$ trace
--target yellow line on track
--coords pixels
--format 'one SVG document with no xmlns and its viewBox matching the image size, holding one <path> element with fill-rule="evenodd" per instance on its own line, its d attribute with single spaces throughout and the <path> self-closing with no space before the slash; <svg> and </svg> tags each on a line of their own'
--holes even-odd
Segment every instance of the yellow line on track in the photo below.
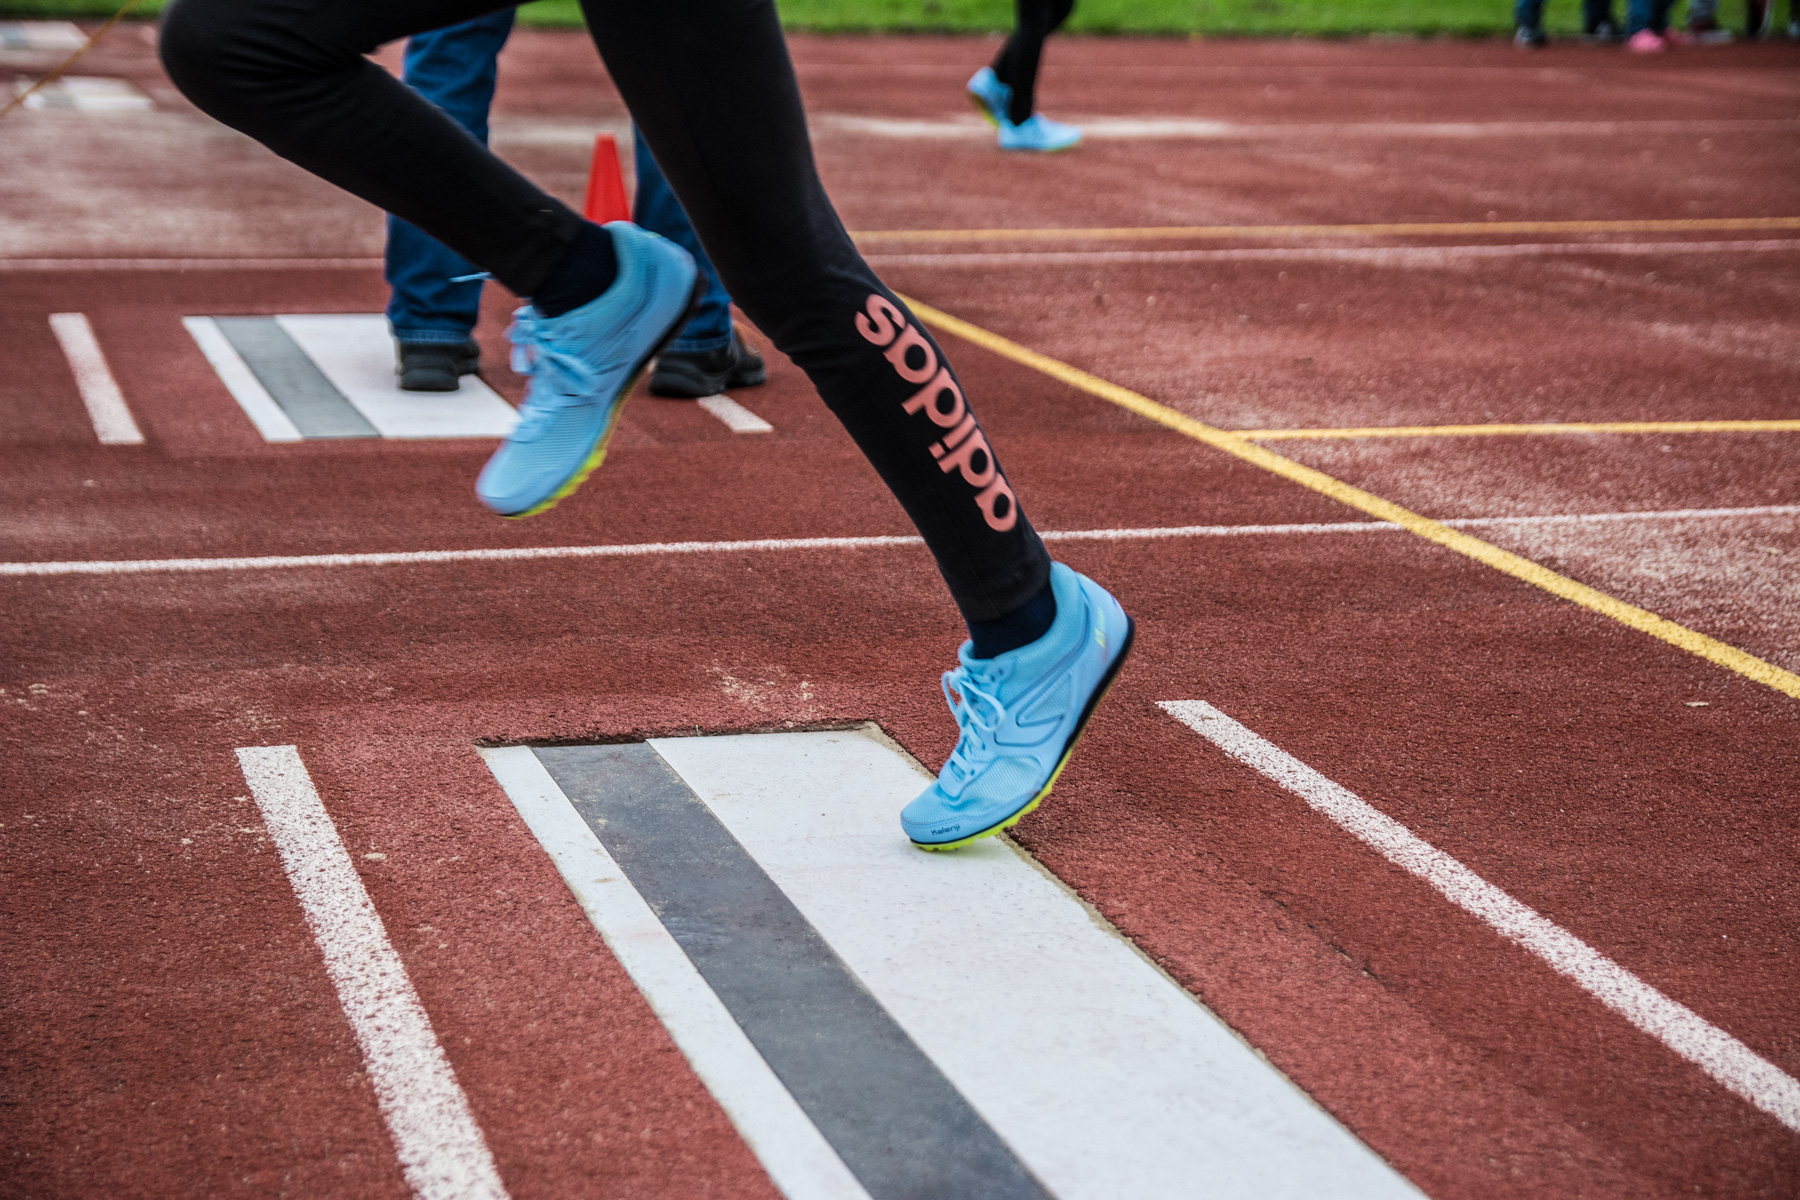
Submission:
<svg viewBox="0 0 1800 1200">
<path fill-rule="evenodd" d="M 1249 440 L 1259 441 L 1521 435 L 1563 435 L 1600 433 L 1623 434 L 1671 434 L 1757 432 L 1800 432 L 1800 420 L 1708 420 L 1688 421 L 1507 424 L 1503 423 L 1462 425 L 1233 430 L 1228 432 Z"/>
<path fill-rule="evenodd" d="M 1354 224 L 1238 225 L 1090 228 L 907 230 L 856 231 L 851 236 L 861 243 L 908 241 L 1055 241 L 1078 240 L 1227 239 L 1429 236 L 1738 232 L 1800 229 L 1800 217 L 1617 220 Z"/>
<path fill-rule="evenodd" d="M 1276 474 L 1558 596 L 1800 700 L 1800 677 L 1736 648 L 1606 594 L 1528 560 L 1259 446 L 1241 434 L 1208 425 L 1130 390 L 1049 357 L 910 298 L 901 298 L 928 324 Z"/>
</svg>

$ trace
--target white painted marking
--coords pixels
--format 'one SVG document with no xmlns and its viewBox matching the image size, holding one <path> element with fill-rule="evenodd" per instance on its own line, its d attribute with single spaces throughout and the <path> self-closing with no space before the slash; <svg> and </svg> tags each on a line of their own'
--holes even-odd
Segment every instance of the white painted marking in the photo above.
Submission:
<svg viewBox="0 0 1800 1200">
<path fill-rule="evenodd" d="M 49 315 L 49 323 L 70 365 L 80 394 L 100 443 L 107 445 L 142 444 L 144 438 L 129 409 L 99 345 L 87 316 L 81 313 L 57 313 Z"/>
<path fill-rule="evenodd" d="M 294 746 L 239 748 L 236 754 L 324 959 L 326 969 L 360 1045 L 379 1106 L 388 1124 L 406 1180 L 420 1200 L 504 1200 L 508 1196 L 484 1139 L 420 1000 Z"/>
<path fill-rule="evenodd" d="M 112 575 L 157 572 L 194 572 L 444 564 L 462 562 L 502 562 L 576 558 L 645 557 L 688 554 L 854 550 L 918 546 L 924 543 L 917 535 L 860 536 L 458 550 L 206 558 L 0 563 L 0 576 Z M 1383 521 L 1130 528 L 1040 532 L 1044 541 L 1124 541 L 1214 537 L 1350 534 L 1398 531 L 1401 527 Z M 1563 515 L 1448 519 L 1442 523 L 1459 528 L 1800 515 L 1800 505 Z"/>
<path fill-rule="evenodd" d="M 1423 122 L 1246 123 L 1175 117 L 1081 117 L 1064 114 L 1063 118 L 1079 126 L 1089 139 L 1116 140 L 1174 139 L 1235 140 L 1378 138 L 1408 137 L 1470 139 L 1497 137 L 1635 137 L 1705 133 L 1783 133 L 1800 129 L 1800 121 L 1785 118 L 1722 120 Z M 812 120 L 815 130 L 911 140 L 993 139 L 993 129 L 976 116 L 934 120 L 873 117 L 844 114 L 822 114 Z"/>
<path fill-rule="evenodd" d="M 1020 251 L 870 254 L 869 263 L 887 266 L 986 267 L 1013 265 L 1086 265 L 1110 263 L 1187 263 L 1217 261 L 1370 261 L 1380 265 L 1415 265 L 1439 258 L 1610 254 L 1627 255 L 1790 252 L 1800 248 L 1800 239 L 1720 240 L 1710 241 L 1612 243 L 1598 242 L 1536 243 L 1497 243 L 1427 246 L 1270 247 L 1200 250 Z M 46 271 L 155 271 L 380 270 L 383 260 L 371 258 L 39 258 L 0 259 L 0 273 Z"/>
<path fill-rule="evenodd" d="M 69 271 L 169 271 L 182 272 L 194 270 L 254 271 L 283 270 L 381 270 L 384 260 L 377 258 L 18 258 L 0 260 L 0 272 Z"/>
<path fill-rule="evenodd" d="M 1730 1090 L 1800 1133 L 1800 1081 L 1524 904 L 1483 879 L 1350 792 L 1203 701 L 1160 701 L 1162 709 L 1226 752 L 1293 793 L 1398 866 L 1426 881 L 1441 894 L 1535 956 Z"/>
<path fill-rule="evenodd" d="M 24 100 L 23 107 L 29 110 L 71 110 L 89 112 L 115 112 L 148 111 L 154 108 L 154 101 L 126 80 L 114 78 L 71 76 L 64 76 L 34 91 Z M 37 80 L 21 79 L 15 86 L 14 95 L 24 94 Z"/>
<path fill-rule="evenodd" d="M 724 423 L 734 434 L 756 434 L 773 432 L 773 426 L 730 397 L 722 394 L 700 398 L 697 402 L 700 407 Z"/>
<path fill-rule="evenodd" d="M 1788 252 L 1800 250 L 1800 239 L 1766 239 L 1762 240 L 1619 243 L 1529 243 L 1416 246 L 1267 247 L 1208 250 L 1011 251 L 883 254 L 869 254 L 866 261 L 877 267 L 995 268 L 1010 266 L 1137 264 L 1187 264 L 1211 262 L 1347 262 L 1386 267 L 1431 267 L 1469 259 L 1600 255 L 1637 256 Z"/>
<path fill-rule="evenodd" d="M 457 393 L 410 393 L 399 389 L 395 372 L 395 347 L 386 318 L 378 314 L 316 315 L 280 315 L 274 319 L 384 439 L 505 438 L 517 427 L 518 413 L 477 377 L 465 376 Z"/>
<path fill-rule="evenodd" d="M 86 44 L 86 37 L 74 23 L 65 21 L 25 21 L 21 22 L 0 22 L 0 51 L 56 51 L 65 52 L 79 50 Z"/>
<path fill-rule="evenodd" d="M 1144 1200 L 1209 1195 L 1275 1198 L 1418 1196 L 1416 1191 L 1071 894 L 1008 842 L 993 839 L 952 855 L 926 855 L 913 848 L 898 828 L 897 814 L 930 777 L 876 732 L 845 731 L 653 740 L 652 744 L 812 923 L 849 968 L 1041 1181 L 1062 1200 Z"/>
<path fill-rule="evenodd" d="M 569 885 L 583 909 L 787 1200 L 868 1200 L 866 1192 L 768 1066 L 730 1014 L 529 748 L 479 749 L 486 764 Z"/>
<path fill-rule="evenodd" d="M 183 323 L 221 380 L 265 440 L 269 442 L 295 442 L 303 440 L 299 430 L 266 390 L 211 317 L 184 317 Z"/>
</svg>

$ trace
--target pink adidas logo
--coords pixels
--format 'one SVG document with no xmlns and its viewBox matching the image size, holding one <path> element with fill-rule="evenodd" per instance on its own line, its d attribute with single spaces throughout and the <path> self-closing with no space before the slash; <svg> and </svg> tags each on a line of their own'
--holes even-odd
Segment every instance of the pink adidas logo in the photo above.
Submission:
<svg viewBox="0 0 1800 1200">
<path fill-rule="evenodd" d="M 948 367 L 941 365 L 931 344 L 894 304 L 878 294 L 868 296 L 865 313 L 856 314 L 855 323 L 860 336 L 885 350 L 884 355 L 902 380 L 924 386 L 902 406 L 908 414 L 924 413 L 935 425 L 950 431 L 929 447 L 943 473 L 959 470 L 964 480 L 977 491 L 974 498 L 990 527 L 1001 533 L 1011 529 L 1017 521 L 1016 500 L 1005 479 L 1000 475 L 995 458 Z"/>
</svg>

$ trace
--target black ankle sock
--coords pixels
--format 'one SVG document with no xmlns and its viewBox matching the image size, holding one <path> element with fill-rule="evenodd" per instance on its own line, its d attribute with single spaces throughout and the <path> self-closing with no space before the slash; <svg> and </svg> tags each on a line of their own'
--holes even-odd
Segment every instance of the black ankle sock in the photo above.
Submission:
<svg viewBox="0 0 1800 1200">
<path fill-rule="evenodd" d="M 617 274 L 617 262 L 611 236 L 603 227 L 590 222 L 584 224 L 551 274 L 531 297 L 532 306 L 543 316 L 556 317 L 595 299 L 611 286 Z"/>
<path fill-rule="evenodd" d="M 973 643 L 973 655 L 979 658 L 991 658 L 1039 639 L 1048 631 L 1055 618 L 1057 608 L 1051 584 L 1047 580 L 1042 589 L 1018 609 L 1000 618 L 984 621 L 967 621 Z"/>
</svg>

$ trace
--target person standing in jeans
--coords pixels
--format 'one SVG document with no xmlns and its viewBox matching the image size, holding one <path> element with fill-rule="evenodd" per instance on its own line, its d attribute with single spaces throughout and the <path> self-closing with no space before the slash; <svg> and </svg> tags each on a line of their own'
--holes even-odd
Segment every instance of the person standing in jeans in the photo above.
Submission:
<svg viewBox="0 0 1800 1200">
<path fill-rule="evenodd" d="M 388 216 L 384 274 L 391 290 L 386 313 L 397 345 L 399 386 L 408 391 L 447 392 L 458 389 L 460 376 L 479 370 L 479 348 L 471 335 L 478 321 L 482 287 L 479 267 L 417 227 L 393 215 Z M 645 143 L 633 128 L 637 182 L 633 221 L 683 246 L 694 258 L 707 287 L 696 312 L 658 359 L 649 384 L 653 394 L 690 399 L 765 382 L 765 364 L 733 326 L 729 296 Z M 403 80 L 485 144 L 497 75 L 497 57 L 511 34 L 516 10 L 508 8 L 409 38 L 404 57 Z"/>
<path fill-rule="evenodd" d="M 1516 30 L 1514 44 L 1524 49 L 1542 47 L 1548 42 L 1542 23 L 1544 0 L 1516 0 L 1514 14 Z M 1620 37 L 1618 24 L 1612 14 L 1612 0 L 1583 0 L 1583 40 L 1615 41 Z"/>
</svg>

